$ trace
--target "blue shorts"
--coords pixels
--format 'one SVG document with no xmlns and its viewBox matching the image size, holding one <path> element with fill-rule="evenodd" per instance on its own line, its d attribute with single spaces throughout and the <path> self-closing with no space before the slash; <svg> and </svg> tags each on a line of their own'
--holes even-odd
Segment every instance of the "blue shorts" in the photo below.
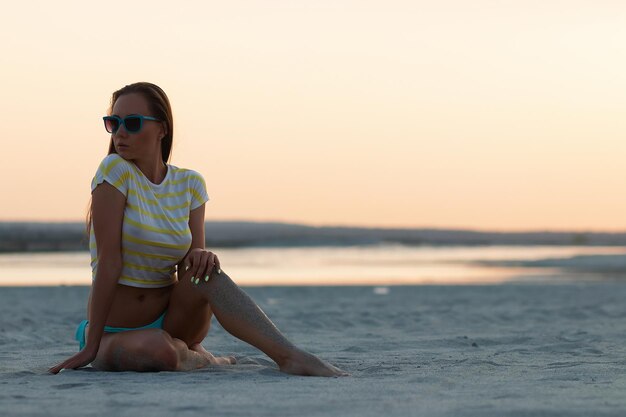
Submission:
<svg viewBox="0 0 626 417">
<path fill-rule="evenodd" d="M 127 331 L 144 329 L 153 328 L 163 328 L 163 323 L 164 319 L 167 309 L 166 309 L 161 316 L 151 323 L 147 325 L 135 328 L 114 327 L 110 326 L 104 326 L 104 332 L 113 333 Z M 79 352 L 83 349 L 86 343 L 85 334 L 85 329 L 89 322 L 88 320 L 82 320 L 78 326 L 75 334 L 75 338 L 79 343 Z"/>
</svg>

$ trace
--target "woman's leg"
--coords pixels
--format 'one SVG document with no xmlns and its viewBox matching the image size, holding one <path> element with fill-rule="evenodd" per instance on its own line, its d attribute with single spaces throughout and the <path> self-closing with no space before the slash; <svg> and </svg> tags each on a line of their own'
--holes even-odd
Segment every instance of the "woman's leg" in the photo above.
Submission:
<svg viewBox="0 0 626 417">
<path fill-rule="evenodd" d="M 195 346 L 188 348 L 186 342 L 170 336 L 165 330 L 152 328 L 111 333 L 105 332 L 102 338 L 96 359 L 91 363 L 94 368 L 105 371 L 186 371 L 200 368 L 210 365 L 222 365 L 234 363 L 234 358 L 219 358 L 215 357 L 201 347 Z M 85 330 L 88 334 L 89 326 Z"/>
<path fill-rule="evenodd" d="M 190 282 L 191 270 L 179 275 L 179 281 L 172 294 L 172 301 L 180 300 L 176 303 L 169 302 L 168 313 L 176 314 L 177 306 L 181 308 L 182 299 L 189 303 L 191 298 L 196 298 L 208 303 L 213 313 L 224 329 L 236 337 L 258 348 L 276 362 L 281 371 L 292 374 L 323 376 L 342 376 L 348 374 L 341 370 L 321 360 L 315 356 L 297 347 L 283 336 L 279 330 L 247 294 L 237 286 L 223 270 L 218 274 L 215 268 L 211 271 L 209 282 L 200 281 L 196 286 Z M 175 334 L 175 330 L 167 327 L 173 323 L 166 314 L 164 329 L 169 332 Z M 184 319 L 189 322 L 190 316 Z"/>
</svg>

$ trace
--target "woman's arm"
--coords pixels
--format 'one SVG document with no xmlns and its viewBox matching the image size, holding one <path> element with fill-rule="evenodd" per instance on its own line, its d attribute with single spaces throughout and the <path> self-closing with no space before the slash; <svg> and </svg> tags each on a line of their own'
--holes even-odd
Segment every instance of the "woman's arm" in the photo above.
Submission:
<svg viewBox="0 0 626 417">
<path fill-rule="evenodd" d="M 196 248 L 205 249 L 205 203 L 195 209 L 190 211 L 189 220 L 189 225 L 192 235 L 192 241 L 190 251 Z"/>
<path fill-rule="evenodd" d="M 121 236 L 126 196 L 107 182 L 103 182 L 93 190 L 92 207 L 93 230 L 95 234 L 98 253 L 98 263 L 96 279 L 93 284 L 89 314 L 90 326 L 86 345 L 83 349 L 66 360 L 52 367 L 47 371 L 56 374 L 65 368 L 74 369 L 87 365 L 96 359 L 105 324 L 110 310 L 118 280 L 122 270 Z"/>
<path fill-rule="evenodd" d="M 107 182 L 103 182 L 93 191 L 92 206 L 93 228 L 95 235 L 98 253 L 98 262 L 96 278 L 93 284 L 89 316 L 89 330 L 85 348 L 93 349 L 97 352 L 109 312 L 113 301 L 118 280 L 122 270 L 122 261 L 121 242 L 122 228 L 126 198 L 121 192 Z"/>
<path fill-rule="evenodd" d="M 204 210 L 205 204 L 194 209 L 189 212 L 189 228 L 191 231 L 191 246 L 183 259 L 177 264 L 178 279 L 182 278 L 186 266 L 195 267 L 193 278 L 200 278 L 209 273 L 214 263 L 219 269 L 220 263 L 216 256 L 210 252 L 205 252 L 204 249 L 205 240 L 204 235 Z M 205 264 L 206 268 L 202 268 Z"/>
</svg>

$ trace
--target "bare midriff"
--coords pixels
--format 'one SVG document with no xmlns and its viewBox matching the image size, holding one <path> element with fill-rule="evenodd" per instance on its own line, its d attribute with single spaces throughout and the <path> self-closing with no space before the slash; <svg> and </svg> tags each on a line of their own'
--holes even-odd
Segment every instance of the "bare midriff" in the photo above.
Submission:
<svg viewBox="0 0 626 417">
<path fill-rule="evenodd" d="M 168 306 L 171 292 L 176 284 L 165 287 L 157 288 L 141 288 L 118 284 L 117 286 L 112 304 L 106 322 L 106 326 L 121 327 L 140 327 L 149 324 L 158 318 Z M 89 313 L 92 293 L 90 291 L 88 299 L 87 310 L 87 316 Z"/>
</svg>

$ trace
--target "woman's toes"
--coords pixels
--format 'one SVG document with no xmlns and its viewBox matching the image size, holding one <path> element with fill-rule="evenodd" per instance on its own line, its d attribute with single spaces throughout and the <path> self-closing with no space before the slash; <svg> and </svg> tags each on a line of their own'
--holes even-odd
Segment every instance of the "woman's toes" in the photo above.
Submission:
<svg viewBox="0 0 626 417">
<path fill-rule="evenodd" d="M 224 365 L 235 364 L 236 360 L 234 356 L 216 357 L 211 353 L 204 348 L 200 343 L 192 345 L 189 349 L 199 353 L 206 357 L 210 364 L 217 365 Z"/>
<path fill-rule="evenodd" d="M 235 357 L 231 356 L 226 356 L 224 357 L 220 357 L 216 358 L 217 362 L 217 364 L 226 365 L 231 365 L 236 363 L 236 361 Z"/>
</svg>

